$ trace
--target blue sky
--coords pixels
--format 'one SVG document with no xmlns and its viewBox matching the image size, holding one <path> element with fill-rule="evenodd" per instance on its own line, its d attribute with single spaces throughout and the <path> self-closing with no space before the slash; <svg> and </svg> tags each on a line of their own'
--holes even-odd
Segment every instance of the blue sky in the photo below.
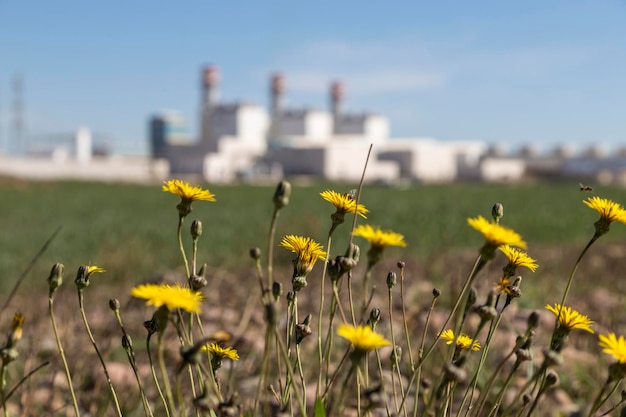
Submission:
<svg viewBox="0 0 626 417">
<path fill-rule="evenodd" d="M 177 109 L 185 116 L 195 137 L 198 111 L 200 67 L 211 62 L 221 70 L 221 97 L 228 101 L 241 100 L 267 106 L 268 74 L 278 70 L 286 75 L 287 101 L 290 105 L 326 108 L 328 84 L 335 77 L 344 80 L 346 87 L 346 109 L 374 111 L 389 116 L 393 137 L 431 137 L 443 140 L 482 140 L 515 148 L 527 144 L 541 145 L 544 150 L 556 144 L 626 146 L 626 0 L 573 1 L 528 0 L 521 2 L 485 1 L 414 1 L 398 2 L 314 1 L 215 2 L 205 1 L 36 1 L 0 0 L 0 144 L 4 145 L 11 136 L 11 81 L 17 72 L 23 76 L 27 134 L 45 138 L 86 125 L 120 149 L 146 149 L 148 117 L 163 109 Z"/>
</svg>

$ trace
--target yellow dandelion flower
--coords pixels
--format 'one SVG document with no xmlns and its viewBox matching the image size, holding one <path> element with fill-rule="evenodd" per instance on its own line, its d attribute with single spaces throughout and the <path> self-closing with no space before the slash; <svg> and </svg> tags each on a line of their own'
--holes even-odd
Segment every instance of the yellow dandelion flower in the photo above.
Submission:
<svg viewBox="0 0 626 417">
<path fill-rule="evenodd" d="M 616 221 L 626 224 L 626 211 L 623 206 L 610 200 L 594 196 L 582 201 L 584 204 L 593 209 L 600 215 L 600 219 L 594 223 L 596 234 L 596 238 L 608 232 L 610 228 L 610 224 L 615 221 Z"/>
<path fill-rule="evenodd" d="M 94 273 L 102 273 L 107 271 L 103 268 L 93 265 L 87 267 L 87 276 L 89 276 Z"/>
<path fill-rule="evenodd" d="M 594 332 L 591 327 L 594 322 L 590 320 L 587 316 L 583 315 L 571 308 L 566 306 L 562 306 L 558 303 L 555 303 L 554 306 L 548 305 L 544 307 L 558 317 L 560 326 L 568 332 L 577 329 L 584 330 L 593 334 Z"/>
<path fill-rule="evenodd" d="M 327 190 L 320 193 L 321 197 L 335 206 L 337 213 L 341 213 L 343 216 L 347 213 L 355 213 L 364 218 L 366 218 L 365 214 L 370 211 L 362 204 L 358 204 L 358 207 L 355 199 L 349 194 L 341 194 L 335 191 Z"/>
<path fill-rule="evenodd" d="M 504 269 L 505 273 L 506 273 L 510 276 L 514 275 L 517 267 L 526 267 L 534 273 L 538 267 L 536 260 L 532 258 L 525 252 L 515 248 L 507 244 L 502 246 L 498 248 L 505 256 L 509 261 L 508 265 Z"/>
<path fill-rule="evenodd" d="M 610 333 L 606 335 L 599 335 L 599 345 L 605 353 L 610 355 L 621 364 L 626 364 L 626 339 L 621 334 L 618 339 L 615 333 Z"/>
<path fill-rule="evenodd" d="M 181 198 L 181 202 L 177 207 L 181 216 L 185 216 L 191 212 L 191 204 L 195 201 L 206 201 L 215 202 L 215 196 L 209 191 L 197 186 L 194 186 L 182 180 L 172 179 L 174 180 L 164 181 L 162 187 L 162 191 L 171 193 L 177 195 Z"/>
<path fill-rule="evenodd" d="M 500 294 L 508 294 L 509 288 L 509 284 L 510 286 L 511 282 L 508 276 L 504 276 L 500 278 L 499 282 L 495 283 L 496 291 Z"/>
<path fill-rule="evenodd" d="M 353 235 L 362 237 L 368 241 L 373 247 L 384 248 L 390 246 L 395 246 L 406 247 L 406 243 L 403 235 L 392 231 L 384 231 L 377 227 L 373 227 L 369 225 L 359 225 L 354 229 Z"/>
<path fill-rule="evenodd" d="M 312 269 L 317 260 L 326 257 L 326 253 L 321 245 L 309 237 L 305 237 L 293 235 L 288 235 L 283 237 L 279 245 L 280 246 L 294 252 L 298 256 L 294 260 L 295 276 L 306 276 Z"/>
<path fill-rule="evenodd" d="M 239 361 L 239 355 L 236 349 L 229 347 L 222 347 L 215 343 L 211 343 L 206 345 L 205 345 L 200 348 L 204 351 L 208 351 L 212 355 L 221 359 L 229 359 L 235 361 Z"/>
<path fill-rule="evenodd" d="M 626 224 L 626 211 L 622 205 L 614 202 L 613 201 L 595 196 L 594 196 L 582 201 L 584 204 L 593 209 L 604 219 L 610 222 L 618 221 L 622 223 Z"/>
<path fill-rule="evenodd" d="M 165 284 L 160 285 L 154 284 L 144 284 L 136 287 L 131 290 L 131 295 L 138 298 L 147 300 L 147 305 L 151 305 L 157 307 L 165 306 L 169 310 L 173 310 L 179 308 L 191 313 L 200 313 L 200 305 L 203 298 L 200 292 L 196 292 L 179 284 L 173 286 Z"/>
<path fill-rule="evenodd" d="M 23 332 L 23 326 L 25 318 L 20 312 L 15 312 L 13 319 L 12 326 L 8 334 L 7 341 L 7 346 L 10 347 L 14 346 L 22 338 Z"/>
<path fill-rule="evenodd" d="M 378 349 L 382 347 L 389 346 L 391 343 L 383 336 L 375 332 L 368 326 L 354 326 L 347 324 L 340 324 L 337 330 L 337 334 L 341 337 L 349 341 L 357 352 L 365 352 Z"/>
<path fill-rule="evenodd" d="M 479 342 L 473 339 L 469 336 L 465 334 L 461 333 L 457 339 L 456 337 L 456 345 L 458 349 L 470 349 L 470 348 L 474 351 L 478 351 L 481 347 Z M 455 342 L 455 337 L 454 333 L 452 329 L 447 329 L 441 333 L 440 337 L 447 342 L 445 343 L 450 345 Z"/>
<path fill-rule="evenodd" d="M 470 226 L 482 234 L 488 246 L 496 248 L 505 245 L 510 245 L 525 249 L 527 244 L 518 233 L 502 225 L 490 222 L 482 216 L 479 216 L 475 218 L 468 218 L 467 221 Z"/>
</svg>

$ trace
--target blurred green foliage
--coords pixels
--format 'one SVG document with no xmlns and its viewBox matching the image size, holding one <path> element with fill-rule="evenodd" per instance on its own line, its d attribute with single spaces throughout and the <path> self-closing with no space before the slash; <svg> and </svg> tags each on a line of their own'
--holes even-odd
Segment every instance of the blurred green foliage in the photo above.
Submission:
<svg viewBox="0 0 626 417">
<path fill-rule="evenodd" d="M 52 264 L 58 262 L 66 264 L 66 279 L 71 279 L 79 265 L 90 263 L 105 267 L 108 271 L 104 279 L 114 284 L 123 280 L 131 285 L 181 266 L 176 240 L 178 196 L 161 192 L 160 184 L 142 185 L 66 182 L 28 182 L 4 179 L 0 184 L 0 226 L 0 290 L 6 291 L 49 236 L 61 225 L 62 229 L 24 284 L 29 288 L 38 279 L 44 281 Z M 481 236 L 467 225 L 466 218 L 481 215 L 490 219 L 491 207 L 497 201 L 504 205 L 503 224 L 519 232 L 529 244 L 529 253 L 533 255 L 533 247 L 544 245 L 584 245 L 592 235 L 597 214 L 581 203 L 589 194 L 580 192 L 577 184 L 546 184 L 500 185 L 466 184 L 393 187 L 365 185 L 361 200 L 370 211 L 367 220 L 359 220 L 404 234 L 408 245 L 406 249 L 390 248 L 398 257 L 424 259 L 443 249 L 478 248 L 482 243 Z M 266 253 L 269 224 L 273 208 L 272 199 L 275 186 L 229 185 L 203 185 L 216 195 L 217 203 L 196 202 L 184 225 L 185 244 L 190 248 L 189 227 L 194 219 L 202 220 L 204 230 L 198 253 L 199 263 L 207 263 L 210 268 L 227 268 L 234 272 L 252 266 L 247 250 L 257 245 Z M 285 233 L 309 236 L 325 245 L 333 207 L 318 196 L 326 188 L 346 193 L 358 184 L 294 183 L 290 204 L 280 212 L 275 244 Z M 331 256 L 344 251 L 352 219 L 350 215 L 334 236 Z M 626 202 L 626 193 L 623 189 L 595 187 L 595 194 L 621 203 Z M 626 231 L 608 233 L 603 241 L 622 240 Z M 290 256 L 285 250 L 275 250 L 279 262 L 289 262 Z"/>
</svg>

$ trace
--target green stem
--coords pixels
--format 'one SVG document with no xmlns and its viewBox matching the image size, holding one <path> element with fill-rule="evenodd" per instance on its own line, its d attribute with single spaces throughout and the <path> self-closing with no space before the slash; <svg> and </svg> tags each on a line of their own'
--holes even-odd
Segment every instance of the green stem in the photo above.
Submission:
<svg viewBox="0 0 626 417">
<path fill-rule="evenodd" d="M 157 358 L 164 383 L 166 396 L 172 413 L 176 413 L 176 409 L 168 374 L 164 358 L 164 351 L 163 336 L 164 332 L 158 332 L 157 345 Z"/>
<path fill-rule="evenodd" d="M 326 256 L 320 284 L 320 300 L 318 316 L 317 329 L 318 362 L 318 378 L 316 388 L 316 398 L 319 398 L 323 376 L 324 360 L 324 350 L 322 344 L 322 335 L 323 311 L 325 298 L 325 284 L 327 267 L 329 259 L 332 240 L 332 228 L 328 235 L 326 249 Z M 331 333 L 332 321 L 329 325 L 329 334 Z M 326 373 L 326 381 L 328 378 L 328 370 Z M 328 336 L 325 342 L 328 343 Z M 329 361 L 327 357 L 325 361 Z"/>
<path fill-rule="evenodd" d="M 179 248 L 182 258 L 185 269 L 186 275 L 187 280 L 189 280 L 191 275 L 190 274 L 190 270 L 189 265 L 186 254 L 184 248 L 182 238 L 182 226 L 184 218 L 183 216 L 179 215 L 179 218 L 177 230 L 177 237 Z"/>
<path fill-rule="evenodd" d="M 69 388 L 76 417 L 80 417 L 80 414 L 73 386 L 70 371 L 60 339 L 53 310 L 53 298 L 51 294 L 49 297 L 49 313 L 58 350 L 64 367 L 65 373 Z"/>
<path fill-rule="evenodd" d="M 167 417 L 170 417 L 170 408 L 166 400 L 157 377 L 156 372 L 152 358 L 150 343 L 151 336 L 149 334 L 146 341 L 146 346 L 152 377 L 156 387 L 157 391 L 162 402 L 164 407 L 165 412 Z"/>
<path fill-rule="evenodd" d="M 268 284 L 267 289 L 271 290 L 273 283 L 273 243 L 275 235 L 276 223 L 279 213 L 279 209 L 275 207 L 271 221 L 269 234 L 268 238 L 267 263 Z"/>
<path fill-rule="evenodd" d="M 84 326 L 87 333 L 89 337 L 91 343 L 98 357 L 104 372 L 111 395 L 113 399 L 118 416 L 122 417 L 122 415 L 118 399 L 114 388 L 111 381 L 106 364 L 98 348 L 90 328 L 84 311 L 83 292 L 81 289 L 78 289 L 79 308 Z"/>
<path fill-rule="evenodd" d="M 1 367 L 0 368 L 0 391 L 2 403 L 3 415 L 4 417 L 8 417 L 8 413 L 6 405 L 5 391 L 6 383 L 6 364 L 3 360 Z"/>
</svg>

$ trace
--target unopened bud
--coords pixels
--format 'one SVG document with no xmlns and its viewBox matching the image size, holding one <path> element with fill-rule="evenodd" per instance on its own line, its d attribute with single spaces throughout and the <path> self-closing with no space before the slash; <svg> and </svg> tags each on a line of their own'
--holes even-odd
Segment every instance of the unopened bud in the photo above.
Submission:
<svg viewBox="0 0 626 417">
<path fill-rule="evenodd" d="M 109 308 L 113 311 L 119 311 L 120 309 L 120 304 L 119 300 L 113 298 L 109 300 Z"/>
<path fill-rule="evenodd" d="M 373 308 L 370 312 L 369 318 L 368 322 L 372 328 L 373 329 L 375 328 L 376 324 L 380 321 L 381 315 L 381 310 L 377 308 Z"/>
<path fill-rule="evenodd" d="M 275 300 L 278 300 L 283 293 L 283 288 L 281 283 L 276 281 L 275 280 L 272 284 L 272 294 Z"/>
<path fill-rule="evenodd" d="M 257 247 L 254 247 L 249 250 L 250 257 L 254 260 L 259 260 L 261 256 L 261 249 Z"/>
<path fill-rule="evenodd" d="M 533 330 L 537 328 L 539 324 L 539 321 L 540 317 L 537 311 L 532 311 L 534 312 L 531 312 L 527 320 L 527 326 L 528 330 Z"/>
<path fill-rule="evenodd" d="M 499 223 L 499 220 L 503 217 L 504 211 L 503 205 L 500 203 L 495 203 L 493 207 L 492 208 L 492 217 L 495 223 Z"/>
<path fill-rule="evenodd" d="M 300 344 L 303 339 L 308 336 L 312 335 L 312 330 L 310 326 L 311 315 L 309 313 L 306 317 L 302 323 L 298 323 L 295 327 L 296 339 L 296 344 Z"/>
<path fill-rule="evenodd" d="M 290 197 L 291 191 L 291 186 L 289 182 L 283 180 L 279 182 L 277 186 L 273 197 L 273 201 L 276 209 L 278 210 L 288 205 Z"/>
<path fill-rule="evenodd" d="M 390 271 L 387 276 L 386 281 L 388 288 L 391 289 L 396 285 L 397 279 L 396 273 L 392 271 Z"/>
<path fill-rule="evenodd" d="M 402 349 L 400 346 L 396 345 L 394 349 L 392 351 L 390 355 L 390 359 L 393 366 L 395 367 L 395 365 L 401 361 L 402 353 Z"/>
<path fill-rule="evenodd" d="M 200 275 L 192 275 L 189 280 L 191 289 L 195 292 L 197 292 L 208 285 L 208 283 L 205 277 Z"/>
<path fill-rule="evenodd" d="M 437 299 L 441 294 L 441 290 L 440 290 L 437 288 L 433 288 L 432 293 L 433 294 L 433 298 Z"/>
<path fill-rule="evenodd" d="M 47 279 L 49 286 L 49 294 L 52 295 L 56 290 L 56 289 L 62 285 L 63 277 L 64 265 L 60 263 L 53 264 L 53 266 Z"/>
<path fill-rule="evenodd" d="M 400 269 L 404 269 L 406 264 L 405 263 L 404 261 L 398 261 L 397 263 L 397 267 Z"/>
<path fill-rule="evenodd" d="M 191 235 L 193 240 L 195 240 L 202 235 L 202 222 L 199 220 L 194 220 L 191 224 L 190 229 Z"/>
<path fill-rule="evenodd" d="M 548 370 L 545 381 L 546 386 L 551 386 L 556 385 L 559 381 L 558 374 L 552 370 Z"/>
</svg>

